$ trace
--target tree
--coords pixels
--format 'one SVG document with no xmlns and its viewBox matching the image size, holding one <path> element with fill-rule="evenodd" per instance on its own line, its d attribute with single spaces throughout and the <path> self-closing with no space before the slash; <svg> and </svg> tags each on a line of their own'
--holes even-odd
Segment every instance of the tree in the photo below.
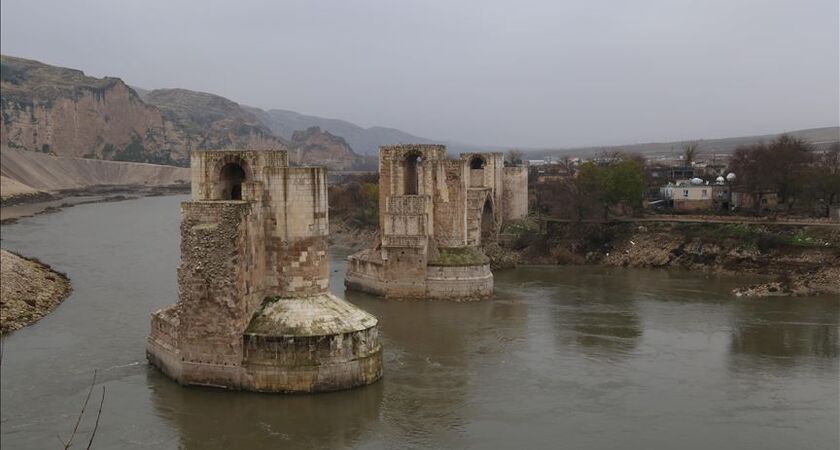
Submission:
<svg viewBox="0 0 840 450">
<path fill-rule="evenodd" d="M 792 209 L 796 201 L 802 194 L 808 182 L 808 175 L 811 169 L 811 164 L 814 160 L 812 147 L 804 140 L 786 135 L 782 135 L 767 144 L 760 143 L 736 149 L 730 161 L 730 169 L 736 174 L 738 187 L 754 196 L 756 212 L 760 210 L 762 197 L 768 192 L 776 192 L 781 203 L 786 204 L 788 212 Z"/>
<path fill-rule="evenodd" d="M 523 151 L 516 149 L 510 149 L 507 153 L 505 157 L 505 161 L 504 162 L 506 166 L 517 166 L 523 164 Z"/>
<path fill-rule="evenodd" d="M 693 141 L 687 143 L 683 145 L 683 155 L 684 163 L 685 167 L 690 167 L 695 160 L 699 149 L 699 141 Z"/>
<path fill-rule="evenodd" d="M 814 164 L 809 172 L 806 176 L 806 193 L 812 205 L 822 209 L 822 215 L 827 215 L 829 205 L 840 204 L 840 143 L 834 143 L 830 148 L 821 155 L 815 158 Z"/>
<path fill-rule="evenodd" d="M 625 159 L 603 166 L 599 166 L 590 162 L 582 164 L 578 169 L 578 175 L 576 180 L 577 188 L 579 193 L 600 204 L 605 220 L 609 217 L 609 208 L 620 206 L 634 210 L 638 210 L 642 205 L 646 186 L 644 172 L 638 162 L 632 159 Z"/>
</svg>

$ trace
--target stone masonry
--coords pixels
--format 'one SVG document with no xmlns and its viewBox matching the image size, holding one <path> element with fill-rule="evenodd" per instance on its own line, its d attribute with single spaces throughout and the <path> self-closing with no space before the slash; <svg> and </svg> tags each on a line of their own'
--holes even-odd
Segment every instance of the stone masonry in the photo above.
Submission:
<svg viewBox="0 0 840 450">
<path fill-rule="evenodd" d="M 289 167 L 285 150 L 247 151 L 224 150 L 191 153 L 192 200 L 181 204 L 181 261 L 178 271 L 179 302 L 152 314 L 151 329 L 146 348 L 148 361 L 182 384 L 271 392 L 309 392 L 342 389 L 372 383 L 382 376 L 381 348 L 376 318 L 329 293 L 329 271 L 326 241 L 328 233 L 326 174 L 323 168 Z"/>
<path fill-rule="evenodd" d="M 397 145 L 380 147 L 379 172 L 380 240 L 375 248 L 364 250 L 349 257 L 345 284 L 348 288 L 390 297 L 413 298 L 470 299 L 489 297 L 493 291 L 493 277 L 486 257 L 481 250 L 482 245 L 497 239 L 502 222 L 519 219 L 527 215 L 527 169 L 522 167 L 505 167 L 501 153 L 463 153 L 456 159 L 448 159 L 443 145 Z"/>
</svg>

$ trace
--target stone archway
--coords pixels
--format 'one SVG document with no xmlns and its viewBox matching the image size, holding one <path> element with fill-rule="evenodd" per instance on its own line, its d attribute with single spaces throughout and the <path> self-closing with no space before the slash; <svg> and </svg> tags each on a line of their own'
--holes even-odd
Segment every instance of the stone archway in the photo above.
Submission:
<svg viewBox="0 0 840 450">
<path fill-rule="evenodd" d="M 223 165 L 219 172 L 219 196 L 221 200 L 242 200 L 242 183 L 247 181 L 246 172 L 240 164 L 235 162 L 231 162 Z"/>
<path fill-rule="evenodd" d="M 418 172 L 422 163 L 422 158 L 421 154 L 414 152 L 406 154 L 404 168 L 404 188 L 403 195 L 419 195 L 419 183 L 420 181 Z"/>
<path fill-rule="evenodd" d="M 483 245 L 496 240 L 497 228 L 496 221 L 493 209 L 493 205 L 490 196 L 485 201 L 482 209 L 480 221 L 480 244 Z"/>
<path fill-rule="evenodd" d="M 476 155 L 471 158 L 469 162 L 470 169 L 469 170 L 469 187 L 484 187 L 484 171 L 486 162 L 483 157 Z"/>
</svg>

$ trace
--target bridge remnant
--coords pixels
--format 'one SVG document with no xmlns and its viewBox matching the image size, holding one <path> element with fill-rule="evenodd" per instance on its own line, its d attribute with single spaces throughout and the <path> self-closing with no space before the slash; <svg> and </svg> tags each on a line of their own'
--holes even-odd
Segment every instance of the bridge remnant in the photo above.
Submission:
<svg viewBox="0 0 840 450">
<path fill-rule="evenodd" d="M 179 383 L 268 392 L 308 392 L 338 390 L 371 383 L 382 377 L 382 352 L 376 318 L 329 292 L 329 268 L 327 251 L 328 217 L 326 174 L 323 168 L 289 166 L 285 150 L 248 151 L 226 150 L 193 152 L 191 156 L 192 199 L 181 204 L 181 261 L 178 271 L 178 303 L 153 313 L 145 351 L 150 362 Z"/>
<path fill-rule="evenodd" d="M 527 167 L 517 166 L 505 167 L 502 153 L 462 153 L 458 159 L 447 159 L 445 145 L 396 145 L 380 147 L 379 168 L 379 218 L 380 236 L 376 246 L 349 256 L 345 284 L 348 288 L 388 297 L 450 299 L 478 299 L 490 296 L 493 291 L 493 277 L 488 260 L 481 249 L 484 244 L 497 240 L 501 223 L 524 217 L 527 213 Z"/>
</svg>

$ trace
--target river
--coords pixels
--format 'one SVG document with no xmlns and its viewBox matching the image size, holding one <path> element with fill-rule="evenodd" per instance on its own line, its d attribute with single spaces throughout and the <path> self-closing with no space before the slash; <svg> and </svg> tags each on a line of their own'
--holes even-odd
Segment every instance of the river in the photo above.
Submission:
<svg viewBox="0 0 840 450">
<path fill-rule="evenodd" d="M 97 387 L 76 441 L 84 448 L 93 423 L 101 384 L 107 391 L 94 449 L 161 448 L 383 448 L 770 449 L 838 449 L 838 322 L 840 299 L 827 297 L 766 299 L 734 298 L 729 291 L 745 279 L 698 273 L 592 267 L 534 267 L 497 273 L 495 299 L 474 303 L 390 301 L 348 292 L 345 298 L 379 317 L 385 355 L 385 377 L 375 385 L 339 393 L 287 396 L 244 393 L 180 387 L 145 363 L 144 346 L 151 311 L 176 301 L 176 268 L 179 257 L 179 203 L 184 195 L 76 206 L 57 213 L 28 218 L 2 228 L 2 247 L 39 258 L 69 275 L 74 289 L 69 298 L 44 320 L 4 338 L 1 387 L 2 443 L 5 449 L 57 448 L 71 432 L 95 368 L 99 370 Z M 332 249 L 332 290 L 343 297 L 344 250 Z"/>
</svg>

